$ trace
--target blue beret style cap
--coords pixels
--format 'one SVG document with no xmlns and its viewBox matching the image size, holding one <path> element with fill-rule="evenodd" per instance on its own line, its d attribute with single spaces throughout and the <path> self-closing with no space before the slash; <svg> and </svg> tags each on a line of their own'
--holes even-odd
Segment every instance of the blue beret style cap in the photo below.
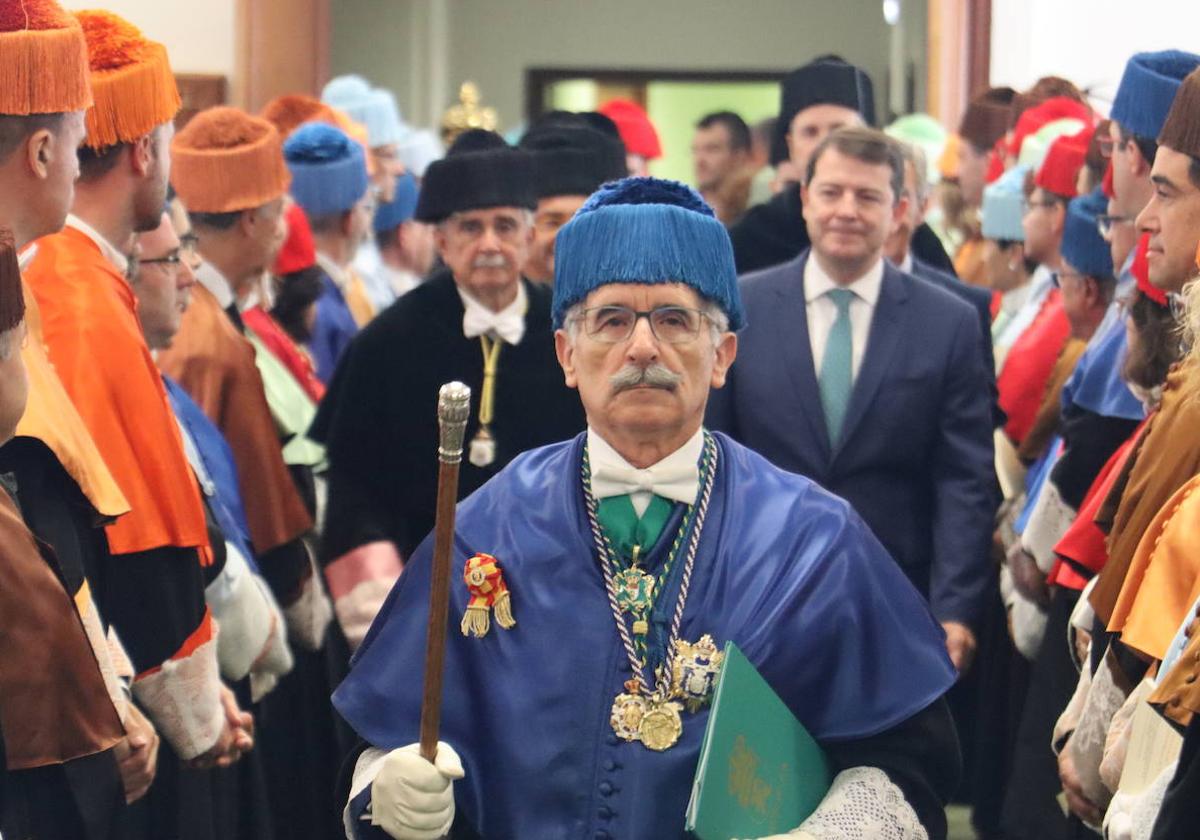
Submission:
<svg viewBox="0 0 1200 840">
<path fill-rule="evenodd" d="M 696 191 L 676 181 L 633 176 L 600 187 L 557 234 L 555 250 L 555 276 L 552 312 L 554 328 L 562 327 L 567 310 L 596 289 L 610 283 L 666 284 L 683 283 L 692 287 L 705 299 L 715 302 L 729 317 L 731 329 L 740 329 L 745 323 L 730 239 L 725 228 Z"/>
<path fill-rule="evenodd" d="M 352 208 L 365 194 L 369 183 L 364 153 L 360 145 L 339 129 L 330 125 L 315 122 L 303 125 L 294 132 L 284 144 L 284 157 L 292 176 L 290 193 L 310 217 L 319 217 L 342 213 Z"/>
<path fill-rule="evenodd" d="M 1025 237 L 1022 222 L 1025 198 L 1024 193 L 1024 184 L 1030 168 L 1024 165 L 1018 165 L 1009 170 L 1000 178 L 985 188 L 983 196 L 981 214 L 982 218 L 981 231 L 983 236 L 990 239 L 1023 242 Z"/>
<path fill-rule="evenodd" d="M 406 172 L 396 179 L 395 196 L 391 202 L 381 202 L 377 208 L 374 218 L 374 230 L 378 233 L 393 230 L 403 223 L 413 218 L 419 195 L 419 188 L 412 172 Z"/>
<path fill-rule="evenodd" d="M 1099 188 L 1088 194 L 1077 197 L 1069 202 L 1063 233 L 1062 254 L 1064 261 L 1077 271 L 1085 275 L 1101 279 L 1114 277 L 1110 245 L 1100 236 L 1096 217 L 1106 212 L 1107 200 Z"/>
<path fill-rule="evenodd" d="M 1137 53 L 1128 60 L 1111 109 L 1110 117 L 1129 133 L 1152 139 L 1157 138 L 1182 80 L 1200 64 L 1200 55 L 1176 50 Z"/>
</svg>

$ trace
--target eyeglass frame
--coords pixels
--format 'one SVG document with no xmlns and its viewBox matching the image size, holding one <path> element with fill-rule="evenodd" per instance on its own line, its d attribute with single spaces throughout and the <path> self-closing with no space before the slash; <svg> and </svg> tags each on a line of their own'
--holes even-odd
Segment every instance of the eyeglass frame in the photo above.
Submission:
<svg viewBox="0 0 1200 840">
<path fill-rule="evenodd" d="M 633 335 L 640 320 L 645 318 L 655 339 L 674 346 L 687 344 L 695 340 L 700 333 L 704 321 L 712 322 L 708 313 L 701 309 L 670 304 L 655 307 L 649 310 L 638 310 L 619 304 L 607 304 L 579 310 L 577 321 L 583 322 L 585 332 L 590 339 L 604 344 L 613 345 L 628 341 Z M 602 310 L 610 310 L 630 314 L 634 316 L 627 334 L 620 338 L 610 340 L 598 337 L 597 333 L 587 329 L 588 314 Z M 652 316 L 658 313 L 670 311 L 687 313 L 698 316 L 695 329 L 679 340 L 673 340 L 660 336 Z"/>
<path fill-rule="evenodd" d="M 1107 241 L 1115 227 L 1120 224 L 1133 224 L 1135 220 L 1133 217 L 1117 214 L 1098 214 L 1096 218 L 1098 233 Z"/>
</svg>

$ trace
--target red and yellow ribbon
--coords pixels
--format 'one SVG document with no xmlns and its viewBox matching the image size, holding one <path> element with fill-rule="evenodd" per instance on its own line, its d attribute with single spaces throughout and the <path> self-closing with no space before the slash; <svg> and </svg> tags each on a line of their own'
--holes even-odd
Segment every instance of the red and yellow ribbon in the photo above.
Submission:
<svg viewBox="0 0 1200 840">
<path fill-rule="evenodd" d="M 461 632 L 466 636 L 484 637 L 490 629 L 490 615 L 494 608 L 497 622 L 503 629 L 511 629 L 516 623 L 512 613 L 511 599 L 500 563 L 493 555 L 478 553 L 466 561 L 463 578 L 471 597 L 461 622 Z"/>
</svg>

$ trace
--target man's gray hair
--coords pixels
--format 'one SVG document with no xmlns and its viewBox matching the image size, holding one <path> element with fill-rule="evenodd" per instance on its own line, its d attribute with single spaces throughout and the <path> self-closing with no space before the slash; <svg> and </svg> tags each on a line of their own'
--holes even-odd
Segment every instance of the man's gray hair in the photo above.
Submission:
<svg viewBox="0 0 1200 840">
<path fill-rule="evenodd" d="M 721 335 L 729 331 L 729 317 L 719 305 L 712 301 L 702 300 L 700 309 L 706 318 L 710 327 L 710 334 L 714 347 L 719 341 Z M 584 309 L 584 301 L 580 301 L 569 308 L 564 316 L 564 326 L 572 342 L 577 338 L 579 327 Z"/>
<path fill-rule="evenodd" d="M 917 194 L 911 198 L 922 205 L 930 195 L 931 189 L 928 179 L 928 161 L 924 150 L 919 146 L 913 143 L 898 141 L 900 146 L 905 163 L 913 167 L 915 177 Z"/>
</svg>

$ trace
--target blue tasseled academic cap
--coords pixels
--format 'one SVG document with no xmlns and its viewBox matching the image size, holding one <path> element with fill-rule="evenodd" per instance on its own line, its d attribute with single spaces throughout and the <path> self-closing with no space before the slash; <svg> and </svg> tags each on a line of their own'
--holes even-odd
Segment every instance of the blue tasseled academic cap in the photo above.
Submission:
<svg viewBox="0 0 1200 840">
<path fill-rule="evenodd" d="M 1182 80 L 1200 64 L 1200 56 L 1177 50 L 1137 53 L 1128 60 L 1109 115 L 1129 133 L 1151 139 L 1157 138 Z"/>
<path fill-rule="evenodd" d="M 1084 275 L 1100 279 L 1112 278 L 1114 274 L 1110 246 L 1100 235 L 1097 225 L 1097 217 L 1106 212 L 1107 200 L 1100 188 L 1091 193 L 1074 198 L 1068 205 L 1061 248 L 1062 258 L 1070 267 Z"/>
<path fill-rule="evenodd" d="M 697 192 L 679 182 L 647 177 L 633 177 L 602 185 L 556 235 L 553 321 L 555 328 L 561 328 L 567 310 L 597 288 L 610 283 L 684 283 L 695 289 L 702 297 L 718 304 L 729 318 L 731 330 L 745 325 L 731 243 L 727 231 Z"/>
<path fill-rule="evenodd" d="M 355 206 L 367 191 L 369 183 L 364 153 L 360 145 L 335 126 L 315 122 L 302 125 L 284 143 L 284 158 L 292 177 L 290 193 L 310 217 L 318 217 L 346 212 Z"/>
</svg>

